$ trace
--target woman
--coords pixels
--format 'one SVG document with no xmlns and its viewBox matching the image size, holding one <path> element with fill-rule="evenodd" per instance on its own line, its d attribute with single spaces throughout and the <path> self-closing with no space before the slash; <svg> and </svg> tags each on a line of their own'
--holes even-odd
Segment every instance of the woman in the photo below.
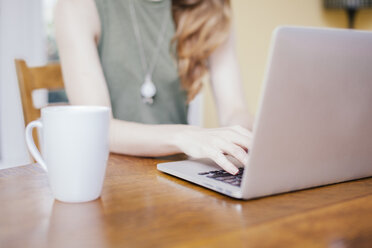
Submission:
<svg viewBox="0 0 372 248">
<path fill-rule="evenodd" d="M 112 110 L 112 118 L 110 122 L 110 148 L 111 152 L 140 156 L 162 156 L 183 153 L 195 158 L 210 158 L 231 174 L 235 174 L 239 171 L 224 155 L 230 154 L 243 164 L 247 163 L 248 158 L 247 151 L 250 145 L 252 124 L 242 92 L 242 88 L 234 46 L 234 40 L 230 25 L 230 4 L 228 0 L 60 0 L 56 8 L 55 18 L 57 39 L 67 94 L 71 104 L 109 106 Z M 218 112 L 221 128 L 208 129 L 187 125 L 187 105 L 201 89 L 202 83 L 208 71 L 210 77 Z"/>
</svg>

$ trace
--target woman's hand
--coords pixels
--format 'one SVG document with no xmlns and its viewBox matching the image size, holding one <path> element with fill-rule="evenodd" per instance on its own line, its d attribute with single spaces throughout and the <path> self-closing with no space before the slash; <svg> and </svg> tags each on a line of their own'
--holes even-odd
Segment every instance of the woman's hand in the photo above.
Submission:
<svg viewBox="0 0 372 248">
<path fill-rule="evenodd" d="M 194 158 L 210 158 L 221 167 L 228 172 L 232 174 L 237 174 L 239 170 L 227 159 L 225 155 L 230 155 L 234 157 L 244 165 L 248 164 L 248 154 L 247 152 L 250 147 L 252 136 L 250 131 L 240 126 L 234 126 L 230 127 L 216 128 L 211 129 L 192 127 L 185 129 L 176 134 L 175 139 L 175 145 L 184 153 Z"/>
</svg>

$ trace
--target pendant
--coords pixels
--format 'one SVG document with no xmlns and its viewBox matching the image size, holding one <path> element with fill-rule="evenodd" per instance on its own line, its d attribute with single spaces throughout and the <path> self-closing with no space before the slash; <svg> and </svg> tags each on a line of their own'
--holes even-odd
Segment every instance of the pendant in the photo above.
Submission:
<svg viewBox="0 0 372 248">
<path fill-rule="evenodd" d="M 141 94 L 143 102 L 147 104 L 153 104 L 154 98 L 154 97 L 156 94 L 156 88 L 153 82 L 152 83 L 151 75 L 146 75 L 145 78 L 145 80 L 141 87 Z"/>
</svg>

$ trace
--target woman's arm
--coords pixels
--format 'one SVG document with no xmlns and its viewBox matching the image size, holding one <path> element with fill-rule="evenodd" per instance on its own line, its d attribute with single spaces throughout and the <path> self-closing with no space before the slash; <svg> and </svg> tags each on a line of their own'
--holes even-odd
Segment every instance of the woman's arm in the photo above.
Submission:
<svg viewBox="0 0 372 248">
<path fill-rule="evenodd" d="M 197 158 L 210 158 L 227 171 L 233 174 L 238 173 L 237 169 L 223 154 L 229 154 L 235 157 L 243 164 L 247 164 L 247 155 L 244 151 L 249 146 L 249 132 L 243 128 L 237 126 L 215 129 L 207 129 L 184 125 L 148 125 L 124 121 L 111 118 L 110 125 L 110 148 L 111 152 L 140 156 L 160 156 L 174 154 L 183 152 L 190 156 Z M 66 90 L 71 104 L 88 105 L 97 105 L 110 106 L 110 98 L 97 50 L 97 46 L 101 31 L 99 16 L 93 0 L 60 0 L 57 5 L 55 14 L 56 34 Z"/>
<path fill-rule="evenodd" d="M 249 113 L 244 95 L 244 93 L 235 47 L 235 35 L 233 30 L 229 36 L 228 40 L 214 52 L 210 58 L 210 72 L 211 82 L 218 113 L 220 123 L 222 126 L 239 125 L 252 131 L 253 125 L 253 118 Z"/>
</svg>

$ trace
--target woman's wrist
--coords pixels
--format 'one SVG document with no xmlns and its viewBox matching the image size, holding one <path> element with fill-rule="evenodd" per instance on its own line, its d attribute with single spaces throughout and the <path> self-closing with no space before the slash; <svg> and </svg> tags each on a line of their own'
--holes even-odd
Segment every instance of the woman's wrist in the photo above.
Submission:
<svg viewBox="0 0 372 248">
<path fill-rule="evenodd" d="M 172 148 L 173 149 L 177 150 L 177 153 L 184 153 L 182 147 L 184 147 L 184 143 L 187 142 L 187 137 L 190 136 L 190 132 L 191 132 L 202 129 L 201 127 L 186 125 L 177 125 L 177 128 L 168 134 L 170 134 L 169 140 L 169 144 Z"/>
</svg>

